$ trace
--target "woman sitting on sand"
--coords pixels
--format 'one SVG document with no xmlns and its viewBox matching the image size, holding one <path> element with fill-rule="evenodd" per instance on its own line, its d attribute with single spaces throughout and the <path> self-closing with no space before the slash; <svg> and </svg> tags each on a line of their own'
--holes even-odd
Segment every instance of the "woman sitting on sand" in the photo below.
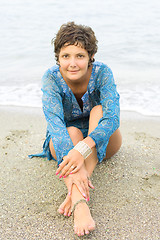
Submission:
<svg viewBox="0 0 160 240">
<path fill-rule="evenodd" d="M 94 188 L 90 180 L 90 177 L 97 163 L 104 159 L 112 157 L 119 149 L 121 145 L 121 135 L 119 129 L 119 95 L 116 90 L 116 87 L 111 69 L 105 64 L 98 62 L 94 62 L 94 56 L 97 51 L 97 41 L 94 33 L 90 27 L 75 24 L 74 22 L 70 22 L 62 25 L 56 36 L 52 41 L 54 45 L 55 56 L 57 61 L 56 65 L 47 70 L 43 77 L 43 83 L 42 87 L 43 95 L 42 99 L 43 103 L 43 109 L 47 123 L 47 133 L 45 142 L 43 148 L 43 152 L 41 156 L 46 156 L 50 159 L 56 160 L 58 164 L 56 175 L 60 174 L 58 178 L 63 178 L 68 190 L 68 193 L 65 200 L 59 207 L 58 212 L 67 216 L 74 215 L 74 231 L 79 236 L 86 234 L 95 229 L 95 223 L 92 217 L 87 203 L 89 200 L 89 187 Z"/>
</svg>

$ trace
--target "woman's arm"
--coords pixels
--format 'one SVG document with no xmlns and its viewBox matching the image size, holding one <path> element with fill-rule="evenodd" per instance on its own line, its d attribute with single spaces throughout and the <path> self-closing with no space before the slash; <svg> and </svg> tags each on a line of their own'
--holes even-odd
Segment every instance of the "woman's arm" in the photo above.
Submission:
<svg viewBox="0 0 160 240">
<path fill-rule="evenodd" d="M 90 148 L 92 148 L 96 146 L 97 154 L 99 162 L 101 162 L 106 155 L 106 150 L 109 140 L 110 136 L 118 129 L 119 125 L 119 116 L 120 112 L 119 103 L 119 95 L 117 92 L 116 87 L 111 69 L 109 69 L 106 65 L 102 65 L 100 69 L 99 70 L 97 84 L 98 89 L 100 93 L 100 104 L 102 105 L 103 117 L 99 120 L 98 125 L 89 135 L 88 137 L 83 140 Z M 78 166 L 73 172 L 77 172 L 80 168 L 83 162 L 81 157 L 77 152 L 77 158 L 73 158 L 76 154 L 74 149 L 69 152 L 70 156 L 69 157 L 67 156 L 57 171 L 57 175 L 61 170 L 62 172 L 61 176 L 68 175 L 71 170 L 71 165 Z M 78 155 L 79 157 L 79 164 L 78 161 Z"/>
<path fill-rule="evenodd" d="M 119 99 L 119 95 L 116 89 L 116 85 L 114 79 L 111 69 L 106 66 L 107 65 L 102 65 L 102 66 L 99 71 L 100 71 L 97 82 L 97 87 L 100 93 L 100 104 L 102 105 L 103 117 L 99 120 L 98 125 L 89 135 L 92 138 L 96 145 L 97 154 L 99 162 L 101 162 L 104 158 L 106 154 L 106 150 L 109 140 L 110 136 L 118 129 L 120 122 L 120 112 Z"/>
<path fill-rule="evenodd" d="M 47 70 L 42 79 L 42 90 L 43 94 L 42 99 L 43 109 L 47 123 L 47 127 L 51 135 L 54 147 L 56 154 L 58 165 L 62 162 L 64 156 L 66 156 L 70 150 L 74 147 L 66 127 L 64 120 L 63 108 L 62 99 L 62 94 L 59 88 L 56 83 L 54 74 L 49 70 Z"/>
</svg>

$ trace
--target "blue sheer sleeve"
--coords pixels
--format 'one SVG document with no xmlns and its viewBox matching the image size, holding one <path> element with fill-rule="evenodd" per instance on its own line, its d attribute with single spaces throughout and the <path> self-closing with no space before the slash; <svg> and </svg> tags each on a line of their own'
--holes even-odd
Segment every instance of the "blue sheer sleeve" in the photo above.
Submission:
<svg viewBox="0 0 160 240">
<path fill-rule="evenodd" d="M 97 153 L 99 161 L 100 162 L 103 160 L 106 154 L 106 150 L 109 140 L 110 136 L 118 129 L 119 125 L 120 114 L 119 99 L 119 95 L 116 89 L 116 87 L 111 69 L 106 66 L 107 65 L 102 65 L 102 66 L 99 72 L 98 80 L 97 85 L 99 89 L 100 95 L 100 104 L 102 105 L 103 115 L 103 116 L 99 121 L 98 126 L 88 135 L 95 141 L 96 145 Z"/>
<path fill-rule="evenodd" d="M 42 101 L 43 109 L 47 123 L 47 129 L 49 132 L 51 136 L 56 154 L 58 164 L 61 162 L 63 157 L 68 154 L 69 151 L 74 147 L 71 139 L 67 130 L 66 125 L 64 121 L 63 107 L 62 102 L 62 97 L 63 91 L 61 91 L 55 80 L 56 76 L 49 70 L 47 70 L 42 79 L 42 93 L 43 91 Z"/>
</svg>

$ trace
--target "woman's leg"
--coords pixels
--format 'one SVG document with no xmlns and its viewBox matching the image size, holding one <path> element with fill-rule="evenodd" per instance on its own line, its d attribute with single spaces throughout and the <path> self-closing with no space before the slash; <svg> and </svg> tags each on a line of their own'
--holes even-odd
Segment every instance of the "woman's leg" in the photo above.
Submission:
<svg viewBox="0 0 160 240">
<path fill-rule="evenodd" d="M 111 157 L 116 153 L 117 153 L 120 148 L 122 144 L 122 137 L 119 129 L 118 129 L 111 135 L 106 151 L 106 158 L 110 158 Z M 89 124 L 89 129 L 88 134 L 92 132 L 98 125 L 98 123 L 101 117 L 103 116 L 102 107 L 103 106 L 99 105 L 97 106 L 96 106 L 91 110 Z M 75 129 L 75 127 L 69 127 L 68 130 L 71 138 L 74 143 L 77 144 L 81 139 L 82 141 L 83 137 L 82 133 L 78 128 L 78 131 L 74 131 Z M 52 138 L 49 145 L 52 156 L 56 159 L 56 156 L 52 141 Z"/>
<path fill-rule="evenodd" d="M 90 211 L 88 207 L 85 203 L 79 203 L 76 208 L 74 213 L 75 233 L 80 236 L 81 235 L 88 234 L 91 229 L 92 231 L 95 227 L 95 225 L 94 221 L 91 216 Z M 79 199 L 83 199 L 82 195 L 79 191 L 76 185 L 73 185 L 72 194 L 71 199 L 68 195 L 66 199 L 63 203 L 62 203 L 59 209 L 59 213 L 63 213 L 66 215 L 70 215 L 69 212 L 70 214 L 71 205 L 73 206 Z M 107 148 L 106 153 L 106 158 L 110 158 L 112 156 L 118 151 L 121 145 L 122 141 L 121 135 L 119 129 L 115 131 L 115 132 L 110 138 Z M 93 108 L 90 114 L 89 126 L 89 130 L 88 134 L 96 128 L 100 119 L 103 115 L 102 108 L 100 105 Z M 86 159 L 85 164 L 87 170 L 89 174 L 90 177 L 98 161 L 96 151 L 96 149 L 94 148 L 91 155 Z M 83 139 L 83 136 L 80 130 L 74 127 L 67 128 L 74 145 L 76 145 L 79 141 Z M 55 159 L 55 152 L 53 148 L 52 139 L 50 142 L 50 148 L 51 152 Z M 68 178 L 64 179 L 66 185 L 67 187 L 67 179 Z"/>
<path fill-rule="evenodd" d="M 64 214 L 64 216 L 70 216 L 71 214 L 72 203 L 71 198 L 68 194 L 65 200 L 59 207 L 58 211 L 60 214 Z M 79 141 L 83 140 L 83 136 L 82 132 L 78 129 L 74 127 L 68 127 L 67 129 L 72 140 L 74 147 Z M 52 141 L 51 139 L 50 144 L 51 144 L 50 149 L 52 151 L 51 154 L 54 154 L 55 153 L 54 149 L 51 148 L 52 145 L 53 147 Z M 65 182 L 67 182 L 66 180 Z"/>
<path fill-rule="evenodd" d="M 85 202 L 82 202 L 77 205 L 73 214 L 74 214 L 74 230 L 77 235 L 80 236 L 88 233 L 95 228 L 95 223 L 92 217 L 88 206 Z M 76 145 L 79 141 L 83 140 L 83 136 L 82 132 L 78 129 L 73 127 L 71 127 L 67 129 L 74 145 Z M 81 199 L 84 199 L 83 195 L 80 192 L 75 184 L 74 183 L 72 188 L 71 203 L 71 207 L 73 207 L 75 203 Z M 91 165 L 87 164 L 86 169 L 91 176 L 91 172 L 92 173 L 97 163 L 97 155 L 95 149 L 90 156 L 86 159 L 93 159 L 90 161 Z M 66 178 L 65 177 L 64 181 L 67 187 L 67 185 L 69 180 Z M 64 211 L 68 211 L 67 210 L 65 205 Z M 66 204 L 68 196 L 67 196 L 66 200 L 65 204 Z"/>
<path fill-rule="evenodd" d="M 75 231 L 78 235 L 81 235 L 89 233 L 89 231 L 94 229 L 95 228 L 95 224 L 93 219 L 90 213 L 90 211 L 88 207 L 85 203 L 81 203 L 76 207 L 74 215 Z M 122 138 L 120 132 L 118 128 L 112 135 L 109 140 L 109 141 L 106 152 L 106 158 L 109 158 L 113 156 L 118 151 L 121 146 L 122 142 Z M 102 118 L 103 114 L 101 105 L 98 105 L 92 109 L 91 114 L 90 112 L 89 129 L 88 134 L 94 130 L 98 125 L 99 120 Z M 96 148 L 92 148 L 92 153 L 85 161 L 85 165 L 86 169 L 88 173 L 90 177 L 98 161 L 97 156 Z M 76 203 L 78 200 L 83 198 L 76 185 L 73 185 L 72 196 L 72 205 Z M 73 134 L 69 131 L 72 140 L 74 145 L 76 145 L 81 139 L 76 139 Z M 67 184 L 67 178 L 66 180 L 66 186 Z M 75 134 L 77 136 L 78 134 L 79 133 Z"/>
<path fill-rule="evenodd" d="M 76 234 L 80 236 L 88 233 L 95 228 L 95 223 L 92 217 L 88 206 L 85 202 L 80 202 L 76 207 L 74 213 L 74 229 Z M 68 194 L 65 200 L 60 206 L 58 210 L 58 212 L 65 215 L 65 216 L 69 216 L 71 212 L 71 209 L 76 202 L 81 199 L 84 199 L 83 195 L 80 192 L 75 184 L 73 184 L 72 190 L 72 194 L 70 197 Z M 78 129 L 74 127 L 69 127 L 68 130 L 70 136 L 74 145 L 76 145 L 79 141 L 83 140 L 83 136 L 82 132 Z M 93 151 L 93 152 L 87 159 L 91 158 L 93 160 L 89 162 L 92 164 L 87 164 L 86 169 L 90 176 L 93 171 L 97 163 L 97 157 L 96 150 Z M 50 141 L 50 145 L 51 155 L 52 153 L 54 158 L 55 156 L 55 152 L 53 147 L 52 140 Z M 67 186 L 69 182 L 69 178 L 64 178 L 64 181 L 66 185 Z"/>
<path fill-rule="evenodd" d="M 109 140 L 109 142 L 106 151 L 106 155 L 105 159 L 111 158 L 113 155 L 117 153 L 120 148 L 122 144 L 122 137 L 119 129 L 117 129 L 111 136 Z M 103 106 L 99 105 L 93 108 L 90 114 L 89 126 L 89 130 L 88 134 L 92 132 L 98 125 L 98 123 L 100 119 L 103 116 L 102 107 Z"/>
</svg>

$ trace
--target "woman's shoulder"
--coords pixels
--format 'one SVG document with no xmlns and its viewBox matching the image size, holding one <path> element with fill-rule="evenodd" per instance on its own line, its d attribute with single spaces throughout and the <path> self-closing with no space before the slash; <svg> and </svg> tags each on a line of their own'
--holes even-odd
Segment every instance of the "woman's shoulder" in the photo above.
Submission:
<svg viewBox="0 0 160 240">
<path fill-rule="evenodd" d="M 106 64 L 105 63 L 96 61 L 96 62 L 93 63 L 93 73 L 94 77 L 98 80 L 97 81 L 102 79 L 106 77 L 106 76 L 113 75 L 111 68 Z"/>
<path fill-rule="evenodd" d="M 42 78 L 42 86 L 50 87 L 58 92 L 63 93 L 65 88 L 66 88 L 66 84 L 60 72 L 59 67 L 58 65 L 55 65 L 47 69 Z"/>
<path fill-rule="evenodd" d="M 101 67 L 103 66 L 106 66 L 106 64 L 103 64 L 105 63 L 98 61 L 96 61 L 92 63 L 94 64 L 92 65 Z"/>
<path fill-rule="evenodd" d="M 96 61 L 93 63 L 93 66 L 95 70 L 96 73 L 100 72 L 104 70 L 107 70 L 105 71 L 110 70 L 110 67 L 106 64 L 102 62 Z"/>
<path fill-rule="evenodd" d="M 62 77 L 60 72 L 59 67 L 58 65 L 55 65 L 51 67 L 46 70 L 42 78 L 42 82 L 47 82 L 45 83 L 50 82 L 52 82 L 52 84 L 56 84 L 59 85 L 59 81 L 60 82 L 62 81 Z"/>
<path fill-rule="evenodd" d="M 59 66 L 57 65 L 55 65 L 49 68 L 45 71 L 44 75 L 58 75 L 60 73 L 59 68 Z"/>
</svg>

